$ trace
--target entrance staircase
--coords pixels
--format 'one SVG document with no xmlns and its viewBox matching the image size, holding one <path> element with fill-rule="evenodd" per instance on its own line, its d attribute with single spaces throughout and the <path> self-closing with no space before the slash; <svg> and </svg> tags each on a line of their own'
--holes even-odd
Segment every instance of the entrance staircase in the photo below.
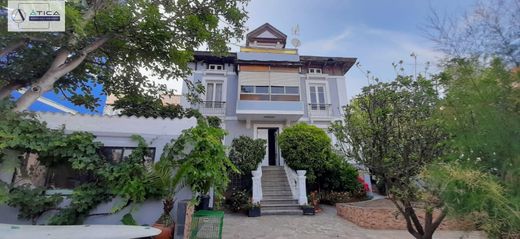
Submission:
<svg viewBox="0 0 520 239">
<path fill-rule="evenodd" d="M 298 200 L 294 199 L 288 181 L 285 170 L 283 166 L 262 166 L 262 176 L 261 181 L 263 197 L 261 201 L 261 215 L 302 215 L 302 210 L 298 204 Z"/>
</svg>

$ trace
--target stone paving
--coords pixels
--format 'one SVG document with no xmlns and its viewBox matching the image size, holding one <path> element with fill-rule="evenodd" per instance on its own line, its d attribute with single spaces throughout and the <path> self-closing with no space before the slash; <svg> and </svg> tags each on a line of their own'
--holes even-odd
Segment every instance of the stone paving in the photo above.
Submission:
<svg viewBox="0 0 520 239">
<path fill-rule="evenodd" d="M 250 218 L 245 215 L 239 214 L 226 213 L 224 219 L 223 234 L 223 238 L 230 239 L 288 239 L 341 238 L 358 239 L 400 239 L 413 238 L 407 231 L 401 230 L 372 230 L 362 228 L 336 215 L 336 208 L 329 206 L 322 206 L 323 211 L 315 216 L 283 215 L 273 215 Z M 434 238 L 443 239 L 477 239 L 486 238 L 484 233 L 478 232 L 442 231 L 438 231 L 434 234 Z"/>
</svg>

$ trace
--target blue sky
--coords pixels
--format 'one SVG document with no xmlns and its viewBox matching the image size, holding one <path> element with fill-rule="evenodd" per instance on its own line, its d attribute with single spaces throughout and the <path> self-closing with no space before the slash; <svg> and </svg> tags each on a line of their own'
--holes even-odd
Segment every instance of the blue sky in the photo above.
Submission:
<svg viewBox="0 0 520 239">
<path fill-rule="evenodd" d="M 460 15 L 474 4 L 477 0 L 329 0 L 252 0 L 248 6 L 249 16 L 247 27 L 252 30 L 266 22 L 268 22 L 292 38 L 291 28 L 298 24 L 300 28 L 299 38 L 303 44 L 298 48 L 301 55 L 314 55 L 356 57 L 364 70 L 370 70 L 374 76 L 386 81 L 391 80 L 395 77 L 395 72 L 392 66 L 392 62 L 404 61 L 408 73 L 413 73 L 414 65 L 414 60 L 410 55 L 413 51 L 417 55 L 418 71 L 424 71 L 426 61 L 434 63 L 443 55 L 434 49 L 434 45 L 426 36 L 424 28 L 432 8 L 442 13 L 454 15 Z M 369 83 L 359 69 L 354 66 L 347 74 L 347 95 L 349 99 L 360 92 L 361 88 Z"/>
</svg>

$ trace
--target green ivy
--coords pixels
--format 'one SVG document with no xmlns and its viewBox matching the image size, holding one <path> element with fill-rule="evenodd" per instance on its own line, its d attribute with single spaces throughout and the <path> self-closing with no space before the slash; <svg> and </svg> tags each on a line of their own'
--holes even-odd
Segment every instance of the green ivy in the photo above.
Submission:
<svg viewBox="0 0 520 239">
<path fill-rule="evenodd" d="M 44 189 L 40 188 L 35 188 L 31 189 L 28 185 L 15 188 L 11 191 L 7 203 L 10 206 L 20 208 L 18 216 L 21 219 L 31 220 L 32 224 L 36 224 L 37 219 L 45 212 L 56 207 L 63 199 L 60 195 L 45 195 Z"/>
<path fill-rule="evenodd" d="M 2 169 L 17 167 L 19 160 L 17 156 L 27 153 L 38 153 L 38 161 L 43 165 L 51 168 L 63 164 L 70 164 L 74 170 L 80 171 L 91 175 L 90 181 L 74 189 L 69 205 L 51 218 L 48 223 L 58 225 L 80 224 L 91 210 L 100 203 L 115 197 L 122 197 L 124 202 L 113 211 L 117 211 L 130 204 L 141 202 L 149 198 L 156 198 L 164 194 L 164 190 L 155 180 L 154 172 L 144 164 L 144 157 L 149 155 L 148 146 L 143 138 L 137 135 L 132 137 L 139 145 L 126 160 L 118 164 L 110 164 L 99 154 L 102 143 L 96 142 L 93 134 L 85 132 L 75 132 L 71 134 L 65 134 L 63 130 L 48 129 L 45 123 L 36 119 L 34 114 L 14 112 L 10 103 L 5 101 L 0 101 L 0 154 L 8 156 L 6 163 L 2 163 Z M 50 208 L 54 208 L 61 196 L 45 196 L 42 188 L 32 189 L 24 187 L 13 187 L 3 181 L 0 186 L 0 200 L 20 209 L 20 218 L 29 219 L 35 222 L 39 216 Z"/>
</svg>

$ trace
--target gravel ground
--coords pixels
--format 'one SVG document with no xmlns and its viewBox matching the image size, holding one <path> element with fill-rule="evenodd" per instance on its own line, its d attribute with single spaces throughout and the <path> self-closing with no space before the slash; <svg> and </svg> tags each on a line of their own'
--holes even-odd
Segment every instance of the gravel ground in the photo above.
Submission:
<svg viewBox="0 0 520 239">
<path fill-rule="evenodd" d="M 399 239 L 412 238 L 408 232 L 403 230 L 372 230 L 362 228 L 336 215 L 336 211 L 335 207 L 323 205 L 323 212 L 313 216 L 287 215 L 274 215 L 251 218 L 241 214 L 226 213 L 224 219 L 223 234 L 223 238 L 228 239 L 247 239 L 251 238 L 260 239 L 290 239 L 333 238 L 366 239 Z M 484 233 L 480 232 L 442 231 L 438 231 L 434 234 L 434 238 L 445 239 L 477 239 L 486 238 Z"/>
</svg>

